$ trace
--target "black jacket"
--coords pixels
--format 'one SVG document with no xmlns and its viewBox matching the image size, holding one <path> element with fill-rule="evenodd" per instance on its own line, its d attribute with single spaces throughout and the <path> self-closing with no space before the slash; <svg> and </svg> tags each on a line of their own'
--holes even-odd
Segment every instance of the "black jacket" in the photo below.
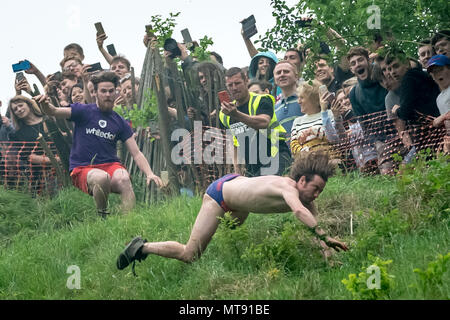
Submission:
<svg viewBox="0 0 450 320">
<path fill-rule="evenodd" d="M 415 111 L 435 117 L 440 115 L 436 102 L 437 97 L 440 93 L 439 87 L 427 73 L 417 68 L 409 70 L 403 77 L 399 92 L 400 98 L 400 108 L 397 113 L 399 117 L 404 120 L 414 120 L 418 117 Z"/>
</svg>

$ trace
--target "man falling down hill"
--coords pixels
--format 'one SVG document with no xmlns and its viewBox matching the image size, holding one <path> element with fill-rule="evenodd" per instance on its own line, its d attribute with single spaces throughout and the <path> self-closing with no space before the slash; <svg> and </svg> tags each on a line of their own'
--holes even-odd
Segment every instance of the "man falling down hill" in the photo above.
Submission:
<svg viewBox="0 0 450 320">
<path fill-rule="evenodd" d="M 231 217 L 237 219 L 239 224 L 243 224 L 250 212 L 261 213 L 284 213 L 292 211 L 299 220 L 307 226 L 320 241 L 323 248 L 328 251 L 330 247 L 337 251 L 341 250 L 348 251 L 347 245 L 328 236 L 323 230 L 319 228 L 316 220 L 317 212 L 315 208 L 314 201 L 324 189 L 327 181 L 334 174 L 334 168 L 329 162 L 329 156 L 325 153 L 320 153 L 299 154 L 292 167 L 290 177 L 268 176 L 248 178 L 233 174 L 227 175 L 211 184 L 204 196 L 202 205 L 191 233 L 190 238 L 186 245 L 176 242 L 148 242 L 140 237 L 134 238 L 120 255 L 117 261 L 117 268 L 122 270 L 135 260 L 142 261 L 150 254 L 176 259 L 188 263 L 192 262 L 199 258 L 204 251 L 218 227 L 220 220 L 226 212 L 231 212 Z"/>
</svg>

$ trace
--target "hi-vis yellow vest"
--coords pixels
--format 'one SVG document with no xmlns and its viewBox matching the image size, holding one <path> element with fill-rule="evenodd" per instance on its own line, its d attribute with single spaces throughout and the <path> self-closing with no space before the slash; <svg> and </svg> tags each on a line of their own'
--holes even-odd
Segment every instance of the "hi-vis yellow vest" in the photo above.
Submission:
<svg viewBox="0 0 450 320">
<path fill-rule="evenodd" d="M 286 131 L 283 126 L 281 126 L 277 120 L 276 114 L 274 110 L 273 115 L 268 128 L 260 131 L 263 135 L 267 136 L 271 143 L 271 156 L 273 157 L 277 156 L 279 150 L 277 146 L 277 142 L 286 140 Z M 258 95 L 250 92 L 250 99 L 248 104 L 249 112 L 249 116 L 255 116 L 261 100 L 264 97 L 270 97 L 270 98 L 275 106 L 275 100 L 273 96 L 269 95 Z M 220 121 L 226 128 L 230 129 L 230 116 L 225 115 L 221 110 L 219 115 Z M 234 146 L 239 147 L 238 141 L 235 135 L 233 135 L 234 141 Z"/>
</svg>

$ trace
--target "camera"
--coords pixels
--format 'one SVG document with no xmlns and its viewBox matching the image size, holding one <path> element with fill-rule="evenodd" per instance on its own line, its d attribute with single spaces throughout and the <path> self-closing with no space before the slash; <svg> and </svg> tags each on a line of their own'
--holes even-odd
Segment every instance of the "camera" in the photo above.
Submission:
<svg viewBox="0 0 450 320">
<path fill-rule="evenodd" d="M 177 41 L 171 38 L 167 39 L 166 38 L 164 45 L 164 50 L 165 50 L 171 53 L 169 56 L 170 59 L 173 59 L 177 57 L 181 56 L 181 50 L 179 49 Z"/>
</svg>

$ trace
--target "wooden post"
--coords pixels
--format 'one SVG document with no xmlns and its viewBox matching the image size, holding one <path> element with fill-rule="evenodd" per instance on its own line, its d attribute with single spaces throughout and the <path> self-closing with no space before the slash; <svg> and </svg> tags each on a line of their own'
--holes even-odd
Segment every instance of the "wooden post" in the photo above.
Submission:
<svg viewBox="0 0 450 320">
<path fill-rule="evenodd" d="M 172 162 L 171 157 L 170 141 L 169 126 L 169 116 L 167 102 L 165 93 L 160 76 L 162 74 L 163 66 L 162 60 L 157 49 L 152 49 L 156 52 L 153 53 L 155 65 L 154 84 L 154 89 L 156 93 L 158 101 L 159 115 L 159 126 L 161 139 L 162 149 L 164 153 L 166 161 L 168 167 L 170 183 L 176 191 L 175 191 L 177 195 L 180 189 L 175 166 Z"/>
<path fill-rule="evenodd" d="M 41 133 L 39 133 L 37 140 L 47 156 L 49 158 L 52 165 L 55 168 L 58 179 L 62 182 L 64 186 L 68 186 L 68 180 L 66 176 L 63 172 L 53 153 L 48 146 L 46 141 Z"/>
</svg>

